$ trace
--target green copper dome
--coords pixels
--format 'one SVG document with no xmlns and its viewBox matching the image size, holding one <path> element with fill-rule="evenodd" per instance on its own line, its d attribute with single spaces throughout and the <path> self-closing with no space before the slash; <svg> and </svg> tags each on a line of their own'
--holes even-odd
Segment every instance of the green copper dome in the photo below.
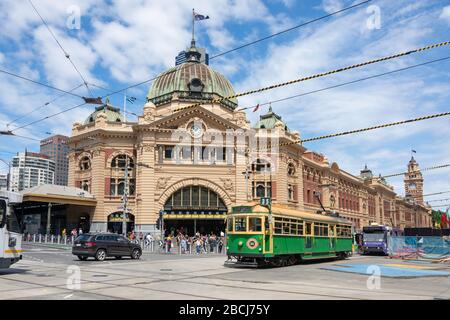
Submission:
<svg viewBox="0 0 450 320">
<path fill-rule="evenodd" d="M 207 65 L 199 62 L 199 55 L 197 50 L 193 45 L 187 53 L 188 58 L 186 62 L 168 70 L 159 75 L 152 85 L 147 96 L 147 100 L 152 102 L 157 106 L 171 101 L 175 93 L 180 100 L 196 102 L 218 98 L 224 98 L 235 95 L 234 89 L 231 84 L 224 76 Z M 234 110 L 237 105 L 237 98 L 226 99 L 220 103 Z"/>
<path fill-rule="evenodd" d="M 85 125 L 91 123 L 95 122 L 96 118 L 97 118 L 98 114 L 102 113 L 106 114 L 108 123 L 109 122 L 123 122 L 124 118 L 122 114 L 120 113 L 120 109 L 112 106 L 109 102 L 109 100 L 107 97 L 105 104 L 101 106 L 95 108 L 95 110 L 92 114 L 88 116 L 84 123 Z"/>
</svg>

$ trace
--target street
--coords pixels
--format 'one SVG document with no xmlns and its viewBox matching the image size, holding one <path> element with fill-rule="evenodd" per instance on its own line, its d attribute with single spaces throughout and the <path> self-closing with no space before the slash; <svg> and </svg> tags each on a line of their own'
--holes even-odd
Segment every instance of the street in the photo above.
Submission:
<svg viewBox="0 0 450 320">
<path fill-rule="evenodd" d="M 223 255 L 207 255 L 145 254 L 137 261 L 126 258 L 121 260 L 109 259 L 103 262 L 98 262 L 94 260 L 80 261 L 65 248 L 52 248 L 35 245 L 25 245 L 24 259 L 11 268 L 0 271 L 0 299 L 181 299 L 185 300 L 220 299 L 260 299 L 264 300 L 283 299 L 450 299 L 450 264 L 430 264 L 389 259 L 381 256 L 362 256 L 356 255 L 347 260 L 311 262 L 284 268 L 250 269 L 227 268 L 222 265 L 227 258 Z M 324 268 L 348 268 L 361 265 L 382 266 L 408 271 L 420 270 L 430 272 L 442 272 L 445 276 L 384 277 L 383 273 L 377 288 L 368 285 L 370 274 L 341 272 Z M 72 270 L 77 270 L 79 266 L 81 283 L 79 288 L 70 287 L 73 276 Z"/>
</svg>

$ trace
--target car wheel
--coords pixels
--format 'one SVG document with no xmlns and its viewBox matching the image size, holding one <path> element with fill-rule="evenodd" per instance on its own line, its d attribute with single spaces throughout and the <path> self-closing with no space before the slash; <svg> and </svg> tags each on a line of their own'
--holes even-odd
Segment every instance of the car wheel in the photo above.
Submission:
<svg viewBox="0 0 450 320">
<path fill-rule="evenodd" d="M 121 259 L 123 257 L 121 256 L 115 256 L 116 259 Z"/>
<path fill-rule="evenodd" d="M 97 261 L 101 261 L 105 260 L 106 256 L 106 251 L 104 249 L 100 249 L 96 251 L 95 258 Z"/>
<path fill-rule="evenodd" d="M 141 255 L 141 251 L 139 249 L 135 249 L 132 251 L 131 258 L 134 259 L 139 259 Z"/>
<path fill-rule="evenodd" d="M 79 260 L 83 261 L 87 260 L 88 257 L 84 256 L 77 256 Z"/>
</svg>

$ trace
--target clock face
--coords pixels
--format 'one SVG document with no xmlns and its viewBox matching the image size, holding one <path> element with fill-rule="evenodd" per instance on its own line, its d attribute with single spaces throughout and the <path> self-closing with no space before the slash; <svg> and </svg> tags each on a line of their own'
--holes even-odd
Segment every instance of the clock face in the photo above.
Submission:
<svg viewBox="0 0 450 320">
<path fill-rule="evenodd" d="M 416 189 L 416 184 L 414 183 L 410 183 L 409 185 L 409 189 L 414 190 Z"/>
<path fill-rule="evenodd" d="M 192 135 L 194 138 L 198 138 L 202 136 L 203 132 L 203 128 L 201 124 L 193 123 L 190 128 L 190 131 Z"/>
</svg>

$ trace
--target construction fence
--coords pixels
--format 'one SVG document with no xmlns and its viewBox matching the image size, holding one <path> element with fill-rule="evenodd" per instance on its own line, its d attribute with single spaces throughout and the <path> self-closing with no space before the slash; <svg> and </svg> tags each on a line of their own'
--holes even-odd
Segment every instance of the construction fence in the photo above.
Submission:
<svg viewBox="0 0 450 320">
<path fill-rule="evenodd" d="M 441 237 L 429 236 L 397 236 L 388 238 L 388 253 L 391 258 L 414 259 L 418 259 L 435 260 L 441 262 L 450 262 L 450 237 L 446 236 Z"/>
</svg>

